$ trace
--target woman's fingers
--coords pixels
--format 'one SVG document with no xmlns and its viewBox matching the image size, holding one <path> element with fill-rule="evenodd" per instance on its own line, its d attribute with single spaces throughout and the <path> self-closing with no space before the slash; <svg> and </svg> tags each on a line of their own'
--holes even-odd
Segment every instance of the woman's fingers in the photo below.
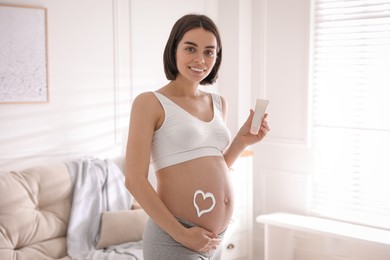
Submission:
<svg viewBox="0 0 390 260">
<path fill-rule="evenodd" d="M 210 232 L 209 231 L 206 235 L 205 233 L 207 240 L 208 238 L 208 242 L 201 250 L 201 252 L 209 252 L 217 249 L 217 248 L 220 244 L 221 243 L 221 239 L 216 235 Z"/>
<path fill-rule="evenodd" d="M 264 127 L 267 131 L 271 131 L 270 130 L 267 119 L 268 115 L 267 112 L 262 119 L 262 121 L 261 126 Z"/>
</svg>

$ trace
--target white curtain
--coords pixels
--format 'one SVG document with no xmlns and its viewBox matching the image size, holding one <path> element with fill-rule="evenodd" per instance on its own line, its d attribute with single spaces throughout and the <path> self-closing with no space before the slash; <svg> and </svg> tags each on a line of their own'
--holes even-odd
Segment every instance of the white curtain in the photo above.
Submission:
<svg viewBox="0 0 390 260">
<path fill-rule="evenodd" d="M 313 214 L 362 224 L 390 229 L 390 0 L 313 0 L 311 75 L 312 121 L 314 157 L 311 199 L 311 210 Z"/>
</svg>

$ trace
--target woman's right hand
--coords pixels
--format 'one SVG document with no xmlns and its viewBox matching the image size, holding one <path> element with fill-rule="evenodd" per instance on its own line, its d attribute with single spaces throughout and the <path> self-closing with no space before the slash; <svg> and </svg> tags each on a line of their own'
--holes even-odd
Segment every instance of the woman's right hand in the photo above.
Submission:
<svg viewBox="0 0 390 260">
<path fill-rule="evenodd" d="M 187 229 L 183 238 L 182 237 L 182 241 L 177 241 L 190 249 L 200 253 L 208 253 L 214 250 L 220 245 L 221 241 L 221 239 L 215 234 L 204 229 L 200 227 L 192 227 Z"/>
</svg>

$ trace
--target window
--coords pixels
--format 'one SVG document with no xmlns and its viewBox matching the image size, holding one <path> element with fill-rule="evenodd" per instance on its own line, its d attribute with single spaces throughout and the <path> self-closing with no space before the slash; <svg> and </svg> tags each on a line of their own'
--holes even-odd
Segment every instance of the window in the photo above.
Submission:
<svg viewBox="0 0 390 260">
<path fill-rule="evenodd" d="M 313 0 L 312 56 L 311 65 L 312 131 L 314 154 L 311 211 L 317 215 L 373 226 L 390 229 L 390 0 Z"/>
</svg>

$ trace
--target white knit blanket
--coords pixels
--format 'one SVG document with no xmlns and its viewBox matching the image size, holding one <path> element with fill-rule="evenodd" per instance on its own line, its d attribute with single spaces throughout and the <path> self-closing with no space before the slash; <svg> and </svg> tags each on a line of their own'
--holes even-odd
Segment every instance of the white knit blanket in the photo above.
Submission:
<svg viewBox="0 0 390 260">
<path fill-rule="evenodd" d="M 142 260 L 142 243 L 128 243 L 120 245 L 112 246 L 106 249 L 96 249 L 95 247 L 99 238 L 101 214 L 104 211 L 113 211 L 130 209 L 133 202 L 133 198 L 124 185 L 124 176 L 120 169 L 110 160 L 102 160 L 94 158 L 83 158 L 79 160 L 66 163 L 69 171 L 71 180 L 74 188 L 72 206 L 68 225 L 67 238 L 68 255 L 74 259 L 105 259 L 109 260 L 113 259 L 118 260 L 122 259 L 131 260 Z"/>
</svg>

